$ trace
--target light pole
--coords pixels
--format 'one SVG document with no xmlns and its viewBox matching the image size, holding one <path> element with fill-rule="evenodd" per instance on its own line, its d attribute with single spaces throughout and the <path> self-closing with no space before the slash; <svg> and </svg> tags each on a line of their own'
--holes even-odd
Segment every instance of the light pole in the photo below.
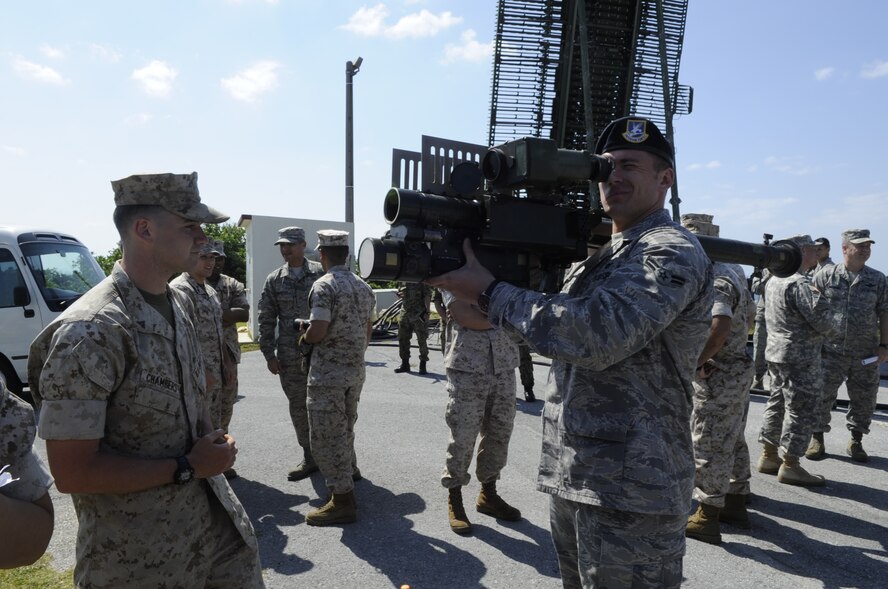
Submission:
<svg viewBox="0 0 888 589">
<path fill-rule="evenodd" d="M 348 61 L 346 65 L 346 164 L 345 191 L 345 221 L 354 223 L 354 182 L 353 159 L 353 100 L 352 96 L 353 82 L 353 77 L 358 73 L 363 60 L 359 56 L 354 62 Z"/>
</svg>

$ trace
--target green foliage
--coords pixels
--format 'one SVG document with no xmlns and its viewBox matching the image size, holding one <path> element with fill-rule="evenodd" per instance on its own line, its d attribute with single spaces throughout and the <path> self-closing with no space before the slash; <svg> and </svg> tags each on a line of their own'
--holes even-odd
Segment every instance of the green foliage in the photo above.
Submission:
<svg viewBox="0 0 888 589">
<path fill-rule="evenodd" d="M 368 285 L 369 285 L 374 289 L 396 289 L 400 287 L 403 283 L 396 281 L 380 281 L 377 280 L 373 281 L 367 281 Z"/>
<path fill-rule="evenodd" d="M 223 273 L 233 277 L 246 285 L 246 246 L 245 229 L 237 226 L 232 223 L 213 225 L 204 225 L 203 229 L 207 236 L 212 239 L 221 240 L 224 244 L 226 259 Z"/>
<path fill-rule="evenodd" d="M 106 255 L 95 255 L 96 260 L 106 275 L 110 275 L 114 265 L 114 263 L 122 257 L 122 252 L 119 244 Z"/>
</svg>

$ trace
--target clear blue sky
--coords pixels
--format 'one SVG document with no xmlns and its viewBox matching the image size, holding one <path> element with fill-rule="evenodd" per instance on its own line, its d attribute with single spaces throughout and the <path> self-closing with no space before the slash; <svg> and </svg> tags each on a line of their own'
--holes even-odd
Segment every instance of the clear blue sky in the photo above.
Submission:
<svg viewBox="0 0 888 589">
<path fill-rule="evenodd" d="M 135 173 L 199 171 L 203 200 L 236 218 L 245 214 L 344 220 L 344 94 L 346 61 L 362 56 L 365 62 L 355 80 L 355 241 L 383 234 L 382 199 L 389 186 L 392 147 L 418 150 L 423 133 L 481 144 L 486 141 L 491 77 L 491 50 L 496 4 L 493 0 L 417 0 L 362 3 L 342 0 L 54 1 L 5 2 L 0 27 L 0 186 L 4 224 L 35 225 L 77 234 L 95 253 L 107 253 L 118 240 L 110 219 L 113 203 L 109 181 Z M 888 48 L 883 31 L 888 5 L 878 0 L 856 0 L 839 4 L 817 0 L 690 0 L 680 81 L 695 88 L 694 112 L 675 121 L 679 186 L 683 212 L 714 212 L 724 237 L 758 242 L 765 231 L 779 237 L 800 233 L 829 237 L 837 261 L 842 229 L 869 227 L 876 241 L 870 265 L 888 272 L 888 152 L 883 145 L 888 134 Z"/>
</svg>

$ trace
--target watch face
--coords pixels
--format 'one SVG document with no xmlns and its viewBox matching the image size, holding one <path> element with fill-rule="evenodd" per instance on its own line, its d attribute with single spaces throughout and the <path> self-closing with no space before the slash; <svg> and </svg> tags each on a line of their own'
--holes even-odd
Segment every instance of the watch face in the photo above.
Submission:
<svg viewBox="0 0 888 589">
<path fill-rule="evenodd" d="M 178 479 L 180 483 L 184 483 L 188 482 L 192 480 L 194 472 L 191 469 L 181 471 L 179 474 Z"/>
</svg>

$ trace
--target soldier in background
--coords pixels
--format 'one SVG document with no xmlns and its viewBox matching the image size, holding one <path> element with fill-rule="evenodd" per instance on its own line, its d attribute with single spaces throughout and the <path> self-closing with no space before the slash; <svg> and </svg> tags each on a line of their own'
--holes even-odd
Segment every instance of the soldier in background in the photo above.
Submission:
<svg viewBox="0 0 888 589">
<path fill-rule="evenodd" d="M 519 371 L 520 379 L 524 393 L 525 402 L 536 402 L 537 400 L 533 390 L 534 385 L 533 364 L 530 349 L 527 343 L 522 340 L 518 343 L 519 359 Z"/>
<path fill-rule="evenodd" d="M 476 461 L 476 476 L 483 487 L 475 503 L 478 512 L 507 521 L 518 521 L 521 517 L 520 511 L 507 503 L 497 493 L 496 482 L 507 461 L 509 444 L 516 414 L 515 399 L 515 369 L 519 362 L 517 345 L 503 330 L 494 328 L 477 306 L 455 299 L 446 291 L 442 294 L 450 317 L 448 325 L 448 347 L 444 362 L 447 378 L 448 401 L 445 417 L 450 433 L 441 483 L 448 491 L 448 516 L 451 529 L 458 534 L 468 534 L 472 530 L 463 505 L 462 489 L 470 480 L 469 470 L 476 441 L 480 437 Z"/>
<path fill-rule="evenodd" d="M 862 436 L 868 432 L 876 405 L 879 383 L 879 365 L 888 360 L 888 285 L 884 274 L 865 265 L 870 256 L 873 242 L 868 229 L 852 229 L 842 233 L 843 263 L 825 267 L 814 275 L 814 285 L 829 302 L 831 319 L 829 336 L 824 343 L 822 355 L 823 383 L 813 437 L 805 456 L 811 459 L 821 459 L 825 453 L 823 433 L 830 430 L 831 410 L 836 399 L 838 389 L 845 380 L 850 401 L 846 421 L 852 436 L 846 451 L 855 462 L 868 462 L 868 456 L 862 445 Z M 861 362 L 867 358 L 876 359 L 865 365 Z"/>
<path fill-rule="evenodd" d="M 812 275 L 825 267 L 834 265 L 833 261 L 830 257 L 830 241 L 825 237 L 821 237 L 814 241 L 817 252 L 817 264 L 811 271 Z"/>
<path fill-rule="evenodd" d="M 428 347 L 428 327 L 429 311 L 432 298 L 432 288 L 426 284 L 418 283 L 404 283 L 398 290 L 398 295 L 402 301 L 402 305 L 399 315 L 398 333 L 399 351 L 401 365 L 393 371 L 397 373 L 410 372 L 410 356 L 411 338 L 415 332 L 419 349 L 419 374 L 423 375 L 427 374 L 427 363 L 429 358 Z"/>
<path fill-rule="evenodd" d="M 220 393 L 221 407 L 221 426 L 227 433 L 233 412 L 233 408 L 238 392 L 238 365 L 241 359 L 241 352 L 236 323 L 249 321 L 249 305 L 244 284 L 232 277 L 221 273 L 227 260 L 222 240 L 213 240 L 213 250 L 217 254 L 213 271 L 207 282 L 216 290 L 222 310 L 223 350 L 223 385 Z"/>
<path fill-rule="evenodd" d="M 309 315 L 308 295 L 313 284 L 324 273 L 321 264 L 305 258 L 306 243 L 304 230 L 299 227 L 286 227 L 279 230 L 279 237 L 275 244 L 279 246 L 285 263 L 267 276 L 260 299 L 258 316 L 260 349 L 266 360 L 268 370 L 279 377 L 284 392 L 288 400 L 290 417 L 295 429 L 298 443 L 303 452 L 303 461 L 293 470 L 289 472 L 287 478 L 292 481 L 304 479 L 318 470 L 310 444 L 309 423 L 306 402 L 308 370 L 306 360 L 311 351 L 310 345 L 297 343 L 298 334 L 293 323 L 294 318 L 307 319 Z"/>
<path fill-rule="evenodd" d="M 755 309 L 742 267 L 736 264 L 714 263 L 713 270 L 715 295 L 709 337 L 699 357 L 694 383 L 693 413 L 691 422 L 695 463 L 696 467 L 694 497 L 699 503 L 697 511 L 688 519 L 686 536 L 717 545 L 721 542 L 720 521 L 749 528 L 746 500 L 749 494 L 750 466 L 749 452 L 744 435 L 749 403 L 749 390 L 754 374 L 754 364 L 746 352 L 748 331 Z M 712 224 L 712 215 L 686 214 L 681 217 L 682 225 L 697 235 L 719 237 L 719 226 Z"/>
<path fill-rule="evenodd" d="M 171 275 L 195 267 L 199 248 L 207 241 L 200 224 L 224 222 L 228 217 L 200 202 L 196 173 L 139 175 L 112 182 L 115 198 L 114 221 L 122 240 L 122 256 L 106 279 L 85 294 L 40 333 L 30 348 L 28 370 L 31 391 L 40 406 L 38 434 L 45 439 L 48 462 L 59 492 L 71 493 L 78 520 L 75 586 L 99 589 L 150 588 L 179 585 L 185 582 L 198 587 L 264 588 L 255 532 L 241 505 L 222 473 L 233 465 L 237 451 L 235 440 L 221 429 L 213 430 L 206 402 L 203 361 L 185 297 L 166 283 Z"/>
<path fill-rule="evenodd" d="M 29 404 L 8 390 L 2 374 L 0 374 L 0 521 L 2 525 L 0 536 L 0 570 L 33 564 L 44 554 L 52 535 L 54 524 L 54 510 L 49 491 L 53 481 L 47 468 L 33 449 L 36 432 L 35 413 Z"/>
<path fill-rule="evenodd" d="M 308 513 L 305 520 L 309 525 L 320 526 L 355 522 L 357 513 L 353 481 L 360 479 L 354 445 L 354 426 L 358 416 L 357 409 L 365 377 L 364 355 L 372 333 L 372 319 L 375 309 L 375 297 L 371 288 L 345 265 L 349 255 L 348 232 L 335 230 L 320 230 L 318 234 L 318 249 L 325 274 L 314 282 L 309 298 L 311 323 L 301 338 L 314 347 L 308 378 L 308 409 L 311 426 L 311 443 L 316 460 L 331 495 L 325 505 Z"/>
<path fill-rule="evenodd" d="M 170 282 L 170 287 L 180 292 L 189 300 L 192 310 L 192 318 L 203 358 L 206 375 L 207 397 L 213 429 L 227 429 L 222 426 L 221 393 L 224 382 L 222 358 L 223 358 L 222 314 L 219 299 L 214 289 L 206 283 L 214 268 L 217 255 L 212 244 L 209 240 L 200 248 L 199 259 L 192 268 L 178 276 Z M 226 472 L 227 479 L 237 475 L 233 472 Z"/>
<path fill-rule="evenodd" d="M 446 354 L 446 349 L 447 341 L 446 337 L 447 331 L 447 327 L 449 320 L 443 300 L 443 295 L 441 289 L 433 289 L 432 303 L 439 317 L 439 343 L 442 354 Z"/>
<path fill-rule="evenodd" d="M 765 318 L 765 292 L 767 283 L 772 276 L 766 268 L 753 273 L 751 284 L 752 293 L 757 296 L 754 320 L 753 349 L 754 371 L 754 380 L 751 388 L 758 390 L 765 390 L 763 379 L 768 370 L 768 366 L 764 356 L 767 344 L 767 328 Z"/>
<path fill-rule="evenodd" d="M 825 482 L 822 476 L 811 474 L 798 462 L 808 448 L 815 422 L 822 384 L 820 358 L 823 335 L 827 329 L 827 301 L 811 284 L 807 271 L 816 265 L 816 249 L 809 235 L 798 235 L 790 238 L 802 251 L 802 265 L 795 274 L 785 278 L 771 277 L 766 288 L 766 318 L 768 334 L 766 353 L 771 378 L 770 395 L 764 410 L 759 440 L 763 445 L 763 452 L 758 463 L 759 472 L 778 475 L 778 481 L 787 484 L 805 486 L 823 486 Z M 785 456 L 780 460 L 778 451 L 782 447 Z"/>
</svg>

